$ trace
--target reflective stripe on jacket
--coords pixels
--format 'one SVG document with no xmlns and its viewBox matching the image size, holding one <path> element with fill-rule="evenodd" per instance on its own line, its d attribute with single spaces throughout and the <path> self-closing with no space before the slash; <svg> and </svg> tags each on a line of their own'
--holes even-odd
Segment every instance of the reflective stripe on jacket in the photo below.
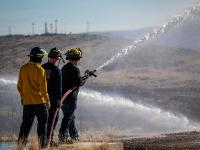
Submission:
<svg viewBox="0 0 200 150">
<path fill-rule="evenodd" d="M 20 68 L 19 77 L 18 81 L 17 88 L 22 98 L 22 101 L 23 105 L 38 104 L 43 104 L 48 102 L 49 101 L 49 97 L 47 91 L 47 84 L 45 71 L 41 66 L 39 63 L 35 63 L 31 61 L 29 61 L 29 62 L 25 64 Z"/>
</svg>

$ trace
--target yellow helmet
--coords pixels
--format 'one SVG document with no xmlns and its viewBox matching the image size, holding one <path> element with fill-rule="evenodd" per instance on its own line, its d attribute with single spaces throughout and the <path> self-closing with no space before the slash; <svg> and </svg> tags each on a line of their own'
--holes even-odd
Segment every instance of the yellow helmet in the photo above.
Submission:
<svg viewBox="0 0 200 150">
<path fill-rule="evenodd" d="M 66 56 L 66 60 L 73 59 L 77 60 L 81 58 L 82 58 L 82 52 L 80 48 L 73 48 L 69 50 L 65 53 Z"/>
</svg>

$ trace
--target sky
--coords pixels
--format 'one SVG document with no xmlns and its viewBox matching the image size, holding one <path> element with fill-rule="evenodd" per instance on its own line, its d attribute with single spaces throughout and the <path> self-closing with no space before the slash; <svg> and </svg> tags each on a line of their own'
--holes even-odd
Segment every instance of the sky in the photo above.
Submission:
<svg viewBox="0 0 200 150">
<path fill-rule="evenodd" d="M 89 32 L 109 31 L 126 30 L 134 30 L 142 28 L 155 26 L 159 26 L 163 24 L 169 20 L 172 16 L 178 14 L 182 14 L 188 8 L 199 3 L 200 3 L 200 0 L 56 0 L 58 1 L 52 0 L 0 0 L 0 35 L 17 34 L 33 34 L 33 22 L 34 24 L 34 34 L 40 34 L 44 33 L 45 29 L 45 22 L 47 23 L 48 31 L 51 32 L 50 24 L 52 24 L 53 32 L 55 31 L 55 20 L 57 20 L 57 27 L 58 33 L 80 33 L 87 32 L 87 27 L 89 27 Z"/>
</svg>

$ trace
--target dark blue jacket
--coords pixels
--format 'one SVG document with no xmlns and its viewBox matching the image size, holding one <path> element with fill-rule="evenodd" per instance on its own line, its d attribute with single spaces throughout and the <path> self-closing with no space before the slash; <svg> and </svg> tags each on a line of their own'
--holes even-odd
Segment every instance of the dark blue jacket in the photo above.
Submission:
<svg viewBox="0 0 200 150">
<path fill-rule="evenodd" d="M 55 65 L 51 63 L 48 62 L 42 65 L 42 66 L 45 70 L 46 71 L 47 87 L 50 100 L 51 105 L 53 106 L 57 104 L 57 101 L 61 99 L 62 95 L 62 79 L 61 70 Z"/>
<path fill-rule="evenodd" d="M 81 86 L 83 81 L 82 80 L 80 75 L 80 71 L 78 67 L 74 65 L 70 62 L 69 62 L 65 65 L 64 65 L 61 71 L 62 71 L 62 94 L 64 95 L 66 91 L 69 91 L 67 90 L 74 88 L 72 87 L 76 87 L 76 89 L 72 91 L 73 92 L 69 94 L 66 99 L 65 99 L 63 104 L 65 105 L 66 104 L 73 106 L 71 107 L 76 107 L 76 103 L 79 90 L 79 86 Z"/>
</svg>

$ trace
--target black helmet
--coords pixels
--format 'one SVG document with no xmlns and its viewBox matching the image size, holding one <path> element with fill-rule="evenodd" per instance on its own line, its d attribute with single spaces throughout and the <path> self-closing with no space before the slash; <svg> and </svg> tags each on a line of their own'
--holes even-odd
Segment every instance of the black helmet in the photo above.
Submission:
<svg viewBox="0 0 200 150">
<path fill-rule="evenodd" d="M 28 56 L 37 58 L 41 58 L 45 55 L 47 54 L 46 50 L 43 49 L 39 47 L 34 47 L 31 51 L 29 55 Z"/>
<path fill-rule="evenodd" d="M 69 50 L 65 53 L 66 56 L 66 60 L 73 59 L 77 60 L 81 58 L 82 58 L 82 52 L 80 48 L 73 48 Z"/>
<path fill-rule="evenodd" d="M 61 53 L 60 49 L 59 49 L 55 47 L 51 49 L 48 55 L 48 57 L 53 58 L 61 58 Z"/>
</svg>

